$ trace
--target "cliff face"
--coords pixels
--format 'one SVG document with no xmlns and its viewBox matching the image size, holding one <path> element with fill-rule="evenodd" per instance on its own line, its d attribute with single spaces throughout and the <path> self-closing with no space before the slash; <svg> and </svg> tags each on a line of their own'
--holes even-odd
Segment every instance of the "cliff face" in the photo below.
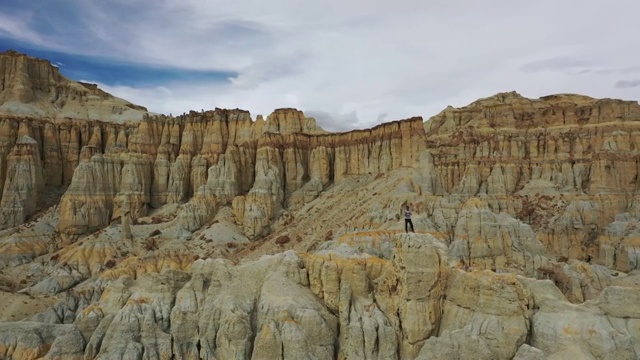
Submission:
<svg viewBox="0 0 640 360">
<path fill-rule="evenodd" d="M 0 116 L 0 286 L 0 301 L 8 294 L 28 304 L 36 299 L 56 304 L 44 311 L 12 305 L 0 309 L 0 319 L 28 321 L 0 323 L 0 357 L 87 359 L 153 358 L 158 359 L 352 359 L 526 359 L 565 358 L 628 359 L 640 358 L 639 312 L 640 230 L 639 185 L 640 106 L 634 102 L 561 94 L 534 100 L 505 92 L 458 109 L 449 108 L 425 122 L 420 118 L 391 122 L 367 130 L 328 134 L 297 109 L 280 109 L 254 122 L 247 111 L 218 109 L 173 117 L 145 115 L 140 122 L 124 124 L 98 120 Z M 8 82 L 1 95 L 29 105 L 35 94 L 56 92 L 46 85 L 66 80 L 43 64 L 26 62 L 23 82 L 16 80 L 17 61 L 3 71 Z M 401 208 L 410 205 L 417 234 L 405 234 Z"/>
<path fill-rule="evenodd" d="M 388 171 L 410 163 L 424 145 L 422 122 L 420 118 L 388 124 L 372 130 L 342 134 L 313 134 L 323 132 L 315 126 L 304 125 L 309 122 L 300 111 L 277 110 L 264 122 L 252 122 L 247 112 L 218 110 L 205 113 L 192 113 L 177 119 L 152 118 L 144 120 L 139 127 L 122 132 L 125 138 L 120 140 L 127 147 L 109 146 L 96 139 L 92 148 L 86 147 L 81 152 L 87 152 L 76 169 L 70 186 L 60 202 L 60 232 L 67 235 L 80 235 L 103 227 L 114 217 L 130 212 L 134 220 L 145 215 L 150 207 L 157 208 L 169 203 L 187 202 L 201 187 L 206 195 L 215 197 L 220 204 L 228 205 L 237 195 L 236 206 L 243 215 L 237 222 L 251 238 L 265 234 L 270 224 L 288 204 L 298 207 L 314 198 L 309 192 L 318 194 L 328 183 L 341 181 L 343 177 Z M 99 149 L 105 149 L 104 154 L 98 154 Z M 304 130 L 310 133 L 291 132 Z"/>
<path fill-rule="evenodd" d="M 24 136 L 18 139 L 14 147 L 7 157 L 6 169 L 6 180 L 1 196 L 0 206 L 2 217 L 0 228 L 13 227 L 24 223 L 26 217 L 34 212 L 36 208 L 37 197 L 42 193 L 44 183 L 43 182 L 42 167 L 36 141 L 30 137 Z"/>
<path fill-rule="evenodd" d="M 617 236 L 602 236 L 625 219 L 637 218 L 637 198 L 639 187 L 640 106 L 635 102 L 605 99 L 598 100 L 576 95 L 549 96 L 538 100 L 530 100 L 511 92 L 478 101 L 462 109 L 447 109 L 425 123 L 428 147 L 433 157 L 433 168 L 437 182 L 436 195 L 477 196 L 486 197 L 492 212 L 505 212 L 532 225 L 543 244 L 553 252 L 570 258 L 593 259 L 623 271 L 630 271 L 629 262 L 637 264 L 637 246 L 634 239 Z"/>
<path fill-rule="evenodd" d="M 69 122 L 56 124 L 40 121 L 3 120 L 4 142 L 10 145 L 20 133 L 33 134 L 40 141 L 33 143 L 45 166 L 43 184 L 55 186 L 69 185 L 60 202 L 60 232 L 71 239 L 106 226 L 111 220 L 129 212 L 134 220 L 147 214 L 148 210 L 172 203 L 184 203 L 195 195 L 201 187 L 209 196 L 213 196 L 222 204 L 229 204 L 237 195 L 236 207 L 243 207 L 238 223 L 251 238 L 264 235 L 270 224 L 285 206 L 299 207 L 315 198 L 325 186 L 351 176 L 387 171 L 411 164 L 425 145 L 421 118 L 386 124 L 370 130 L 339 134 L 326 134 L 301 112 L 288 109 L 277 110 L 264 121 L 253 122 L 247 112 L 216 109 L 205 113 L 193 112 L 175 119 L 160 117 L 145 118 L 137 127 L 98 122 L 90 123 Z M 0 180 L 14 181 L 6 176 Z"/>
<path fill-rule="evenodd" d="M 139 121 L 147 111 L 144 107 L 132 104 L 122 99 L 116 98 L 97 88 L 96 84 L 90 84 L 71 81 L 60 74 L 59 70 L 46 60 L 34 58 L 14 51 L 8 51 L 0 54 L 0 114 L 5 115 L 20 116 L 43 117 L 54 119 L 62 119 L 69 118 L 118 122 Z"/>
</svg>

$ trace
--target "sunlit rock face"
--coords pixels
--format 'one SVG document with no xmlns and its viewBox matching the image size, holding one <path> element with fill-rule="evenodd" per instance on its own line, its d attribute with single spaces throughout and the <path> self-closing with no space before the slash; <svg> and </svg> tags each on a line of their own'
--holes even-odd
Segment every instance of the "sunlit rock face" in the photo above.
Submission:
<svg viewBox="0 0 640 360">
<path fill-rule="evenodd" d="M 96 84 L 91 84 L 73 81 L 61 75 L 57 67 L 53 66 L 49 61 L 32 57 L 12 51 L 0 53 L 0 114 L 9 116 L 22 117 L 45 118 L 53 120 L 63 120 L 68 118 L 88 120 L 96 120 L 123 123 L 140 120 L 147 112 L 146 108 L 113 96 L 99 89 Z"/>
<path fill-rule="evenodd" d="M 247 111 L 218 109 L 173 116 L 154 115 L 92 87 L 63 78 L 48 62 L 13 53 L 0 54 L 0 243 L 0 302 L 7 305 L 0 308 L 0 358 L 23 359 L 562 359 L 640 359 L 640 297 L 640 223 L 638 162 L 640 106 L 633 102 L 563 94 L 531 100 L 514 93 L 501 93 L 458 109 L 450 107 L 430 119 L 412 118 L 347 133 L 328 133 L 297 109 L 279 109 L 255 121 Z M 409 205 L 416 233 L 405 233 L 402 209 Z"/>
<path fill-rule="evenodd" d="M 464 271 L 447 254 L 447 247 L 441 239 L 429 234 L 398 234 L 383 231 L 352 234 L 326 243 L 315 253 L 300 254 L 290 251 L 235 265 L 231 261 L 220 259 L 196 260 L 183 267 L 175 257 L 172 265 L 159 273 L 153 270 L 159 263 L 137 264 L 135 277 L 120 270 L 107 271 L 71 291 L 64 301 L 24 322 L 0 324 L 0 332 L 5 356 L 53 355 L 65 350 L 70 358 L 118 358 L 153 353 L 159 358 L 268 358 L 297 359 L 307 356 L 323 359 L 349 358 L 396 359 L 464 358 L 511 359 L 525 356 L 564 356 L 568 353 L 610 359 L 634 359 L 638 353 L 639 334 L 631 326 L 640 319 L 637 309 L 638 275 L 621 274 L 592 301 L 572 305 L 553 282 L 486 270 Z M 76 340 L 74 347 L 61 349 L 62 344 Z"/>
<path fill-rule="evenodd" d="M 26 135 L 17 139 L 15 145 L 7 157 L 6 166 L 6 179 L 1 195 L 0 208 L 0 229 L 16 226 L 22 224 L 28 216 L 34 213 L 36 209 L 37 198 L 42 192 L 44 183 L 38 145 L 34 139 Z"/>
<path fill-rule="evenodd" d="M 542 243 L 555 254 L 583 260 L 589 259 L 627 271 L 637 267 L 625 265 L 637 263 L 633 235 L 623 235 L 620 230 L 623 222 L 636 214 L 637 202 L 635 196 L 638 190 L 637 146 L 640 138 L 640 106 L 634 102 L 607 99 L 599 100 L 577 95 L 555 95 L 536 100 L 527 99 L 515 93 L 506 93 L 479 100 L 461 109 L 448 108 L 425 123 L 427 142 L 433 157 L 433 166 L 443 193 L 467 197 L 474 196 L 485 198 L 493 213 L 505 212 L 531 225 Z M 622 256 L 614 258 L 616 252 Z"/>
</svg>

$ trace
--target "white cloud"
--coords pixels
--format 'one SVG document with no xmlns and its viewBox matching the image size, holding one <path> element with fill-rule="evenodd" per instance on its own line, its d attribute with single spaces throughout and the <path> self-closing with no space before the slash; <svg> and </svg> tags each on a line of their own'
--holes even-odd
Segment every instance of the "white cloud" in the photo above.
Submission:
<svg viewBox="0 0 640 360">
<path fill-rule="evenodd" d="M 640 7 L 638 0 L 620 0 L 614 3 L 592 0 L 580 2 L 543 0 L 535 2 L 517 2 L 509 0 L 490 0 L 479 2 L 466 0 L 434 1 L 402 0 L 397 1 L 329 0 L 321 2 L 303 2 L 296 0 L 275 0 L 267 2 L 234 1 L 162 0 L 151 6 L 141 0 L 113 0 L 109 2 L 77 2 L 92 27 L 85 29 L 97 42 L 88 52 L 135 61 L 196 69 L 219 69 L 237 71 L 241 74 L 226 85 L 165 84 L 165 88 L 104 87 L 116 95 L 148 107 L 152 111 L 177 114 L 187 111 L 222 107 L 245 108 L 256 114 L 267 114 L 278 107 L 296 107 L 315 114 L 323 127 L 339 130 L 372 126 L 380 122 L 421 115 L 428 119 L 448 105 L 459 106 L 500 91 L 516 90 L 526 96 L 536 97 L 559 92 L 575 92 L 597 97 L 639 98 L 636 86 L 614 86 L 625 69 L 637 69 L 640 53 L 633 45 L 634 35 L 640 33 L 640 23 L 635 19 Z M 123 7 L 149 9 L 136 15 L 123 16 Z M 73 51 L 73 40 L 64 45 Z"/>
<path fill-rule="evenodd" d="M 615 86 L 618 88 L 633 88 L 640 87 L 640 80 L 636 79 L 637 80 L 621 80 L 615 83 Z"/>
<path fill-rule="evenodd" d="M 0 13 L 0 34 L 4 33 L 19 40 L 27 41 L 39 45 L 43 44 L 42 36 L 35 31 L 29 28 L 29 20 L 31 16 L 27 11 L 17 16 L 13 16 Z"/>
</svg>

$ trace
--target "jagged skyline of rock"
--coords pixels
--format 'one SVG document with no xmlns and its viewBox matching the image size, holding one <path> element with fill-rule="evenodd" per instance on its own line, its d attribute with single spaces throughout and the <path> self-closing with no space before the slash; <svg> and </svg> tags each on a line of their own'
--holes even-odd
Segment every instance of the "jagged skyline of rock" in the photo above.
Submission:
<svg viewBox="0 0 640 360">
<path fill-rule="evenodd" d="M 434 114 L 448 105 L 461 107 L 480 97 L 515 89 L 528 97 L 538 97 L 553 93 L 579 93 L 598 98 L 608 97 L 638 100 L 637 88 L 639 53 L 628 45 L 631 34 L 640 33 L 640 26 L 633 15 L 640 11 L 638 3 L 632 0 L 619 0 L 615 6 L 600 0 L 589 0 L 581 5 L 542 0 L 534 4 L 499 1 L 480 3 L 466 1 L 377 4 L 373 9 L 361 1 L 293 4 L 290 0 L 278 0 L 265 4 L 243 1 L 233 3 L 169 0 L 151 7 L 143 1 L 127 2 L 110 0 L 98 3 L 69 0 L 38 4 L 17 0 L 5 0 L 0 20 L 0 51 L 15 44 L 24 52 L 43 51 L 40 56 L 54 59 L 76 79 L 101 84 L 106 91 L 147 107 L 153 112 L 179 114 L 189 110 L 216 106 L 224 108 L 248 108 L 254 113 L 266 115 L 276 106 L 299 108 L 318 120 L 324 128 L 337 131 L 371 127 L 386 120 Z M 605 28 L 591 25 L 615 18 L 615 25 Z M 78 69 L 69 58 L 81 57 L 86 61 Z"/>
<path fill-rule="evenodd" d="M 146 116 L 134 122 L 0 115 L 0 271 L 0 299 L 11 305 L 0 310 L 0 356 L 28 359 L 46 356 L 74 359 L 177 358 L 300 359 L 311 353 L 318 359 L 528 359 L 559 358 L 636 359 L 640 354 L 638 330 L 640 195 L 640 106 L 637 102 L 564 94 L 529 99 L 511 91 L 483 98 L 460 108 L 448 107 L 427 121 L 419 117 L 382 124 L 371 129 L 328 134 L 301 111 L 284 108 L 254 122 L 245 110 L 194 111 L 177 117 Z M 13 63 L 4 79 L 17 79 L 28 87 L 5 86 L 12 96 L 30 101 L 51 93 L 62 94 L 55 102 L 76 96 L 74 92 L 51 92 L 38 67 Z M 411 206 L 416 233 L 404 234 L 400 209 Z M 106 94 L 90 106 L 108 118 L 114 107 Z"/>
</svg>

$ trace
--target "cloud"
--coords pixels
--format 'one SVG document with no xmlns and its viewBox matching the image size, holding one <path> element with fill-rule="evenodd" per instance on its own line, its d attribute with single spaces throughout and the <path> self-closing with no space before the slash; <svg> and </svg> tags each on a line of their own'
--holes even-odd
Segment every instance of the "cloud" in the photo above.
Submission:
<svg viewBox="0 0 640 360">
<path fill-rule="evenodd" d="M 614 86 L 617 88 L 623 88 L 621 89 L 628 88 L 632 88 L 639 87 L 640 85 L 640 80 L 619 80 L 621 81 L 617 81 Z"/>
<path fill-rule="evenodd" d="M 355 111 L 347 114 L 328 113 L 328 112 L 316 110 L 306 110 L 305 115 L 315 118 L 318 124 L 319 124 L 326 130 L 334 132 L 339 132 L 348 131 L 353 129 L 362 128 L 362 123 Z"/>
<path fill-rule="evenodd" d="M 218 107 L 239 107 L 264 116 L 279 107 L 295 107 L 315 116 L 324 128 L 339 130 L 367 127 L 386 121 L 421 115 L 427 118 L 448 106 L 461 106 L 498 92 L 515 90 L 530 98 L 565 92 L 582 93 L 596 97 L 635 98 L 638 94 L 633 88 L 613 86 L 625 72 L 634 73 L 640 60 L 640 50 L 628 45 L 628 34 L 640 32 L 640 23 L 635 18 L 640 6 L 636 0 L 618 0 L 615 6 L 593 0 L 587 0 L 578 7 L 570 3 L 542 0 L 535 3 L 491 0 L 480 3 L 460 0 L 419 2 L 412 0 L 376 3 L 374 7 L 364 0 L 309 2 L 274 0 L 270 2 L 177 0 L 159 0 L 151 6 L 145 0 L 108 0 L 102 1 L 62 0 L 39 7 L 32 2 L 8 0 L 19 23 L 33 42 L 40 40 L 52 50 L 159 68 L 169 68 L 195 73 L 195 77 L 164 79 L 151 83 L 136 81 L 119 83 L 102 81 L 83 73 L 83 78 L 109 84 L 106 90 L 157 112 L 176 113 Z M 218 81 L 198 81 L 208 73 L 231 74 Z M 609 19 L 606 32 L 592 24 Z M 69 63 L 63 60 L 65 71 L 71 71 Z"/>
<path fill-rule="evenodd" d="M 535 73 L 545 71 L 569 72 L 580 71 L 584 72 L 590 70 L 588 69 L 594 65 L 586 60 L 573 58 L 561 57 L 556 57 L 547 59 L 534 61 L 523 65 L 521 71 Z"/>
<path fill-rule="evenodd" d="M 35 44 L 42 44 L 43 42 L 41 35 L 37 32 L 29 28 L 28 20 L 31 16 L 27 13 L 23 13 L 16 17 L 9 14 L 0 13 L 0 37 L 7 37 L 25 41 Z"/>
<path fill-rule="evenodd" d="M 142 87 L 158 86 L 162 85 L 167 86 L 176 83 L 188 83 L 192 84 L 205 83 L 225 83 L 230 84 L 237 80 L 239 73 L 228 71 L 206 70 L 178 68 L 166 66 L 151 65 L 124 61 L 116 61 L 93 56 L 73 55 L 41 48 L 34 48 L 24 47 L 21 43 L 0 38 L 0 47 L 10 48 L 39 58 L 48 59 L 55 66 L 59 68 L 62 74 L 72 79 L 107 84 L 112 86 L 123 85 Z"/>
<path fill-rule="evenodd" d="M 631 66 L 629 67 L 620 68 L 602 69 L 596 70 L 597 73 L 602 74 L 627 74 L 640 73 L 640 66 Z"/>
</svg>

